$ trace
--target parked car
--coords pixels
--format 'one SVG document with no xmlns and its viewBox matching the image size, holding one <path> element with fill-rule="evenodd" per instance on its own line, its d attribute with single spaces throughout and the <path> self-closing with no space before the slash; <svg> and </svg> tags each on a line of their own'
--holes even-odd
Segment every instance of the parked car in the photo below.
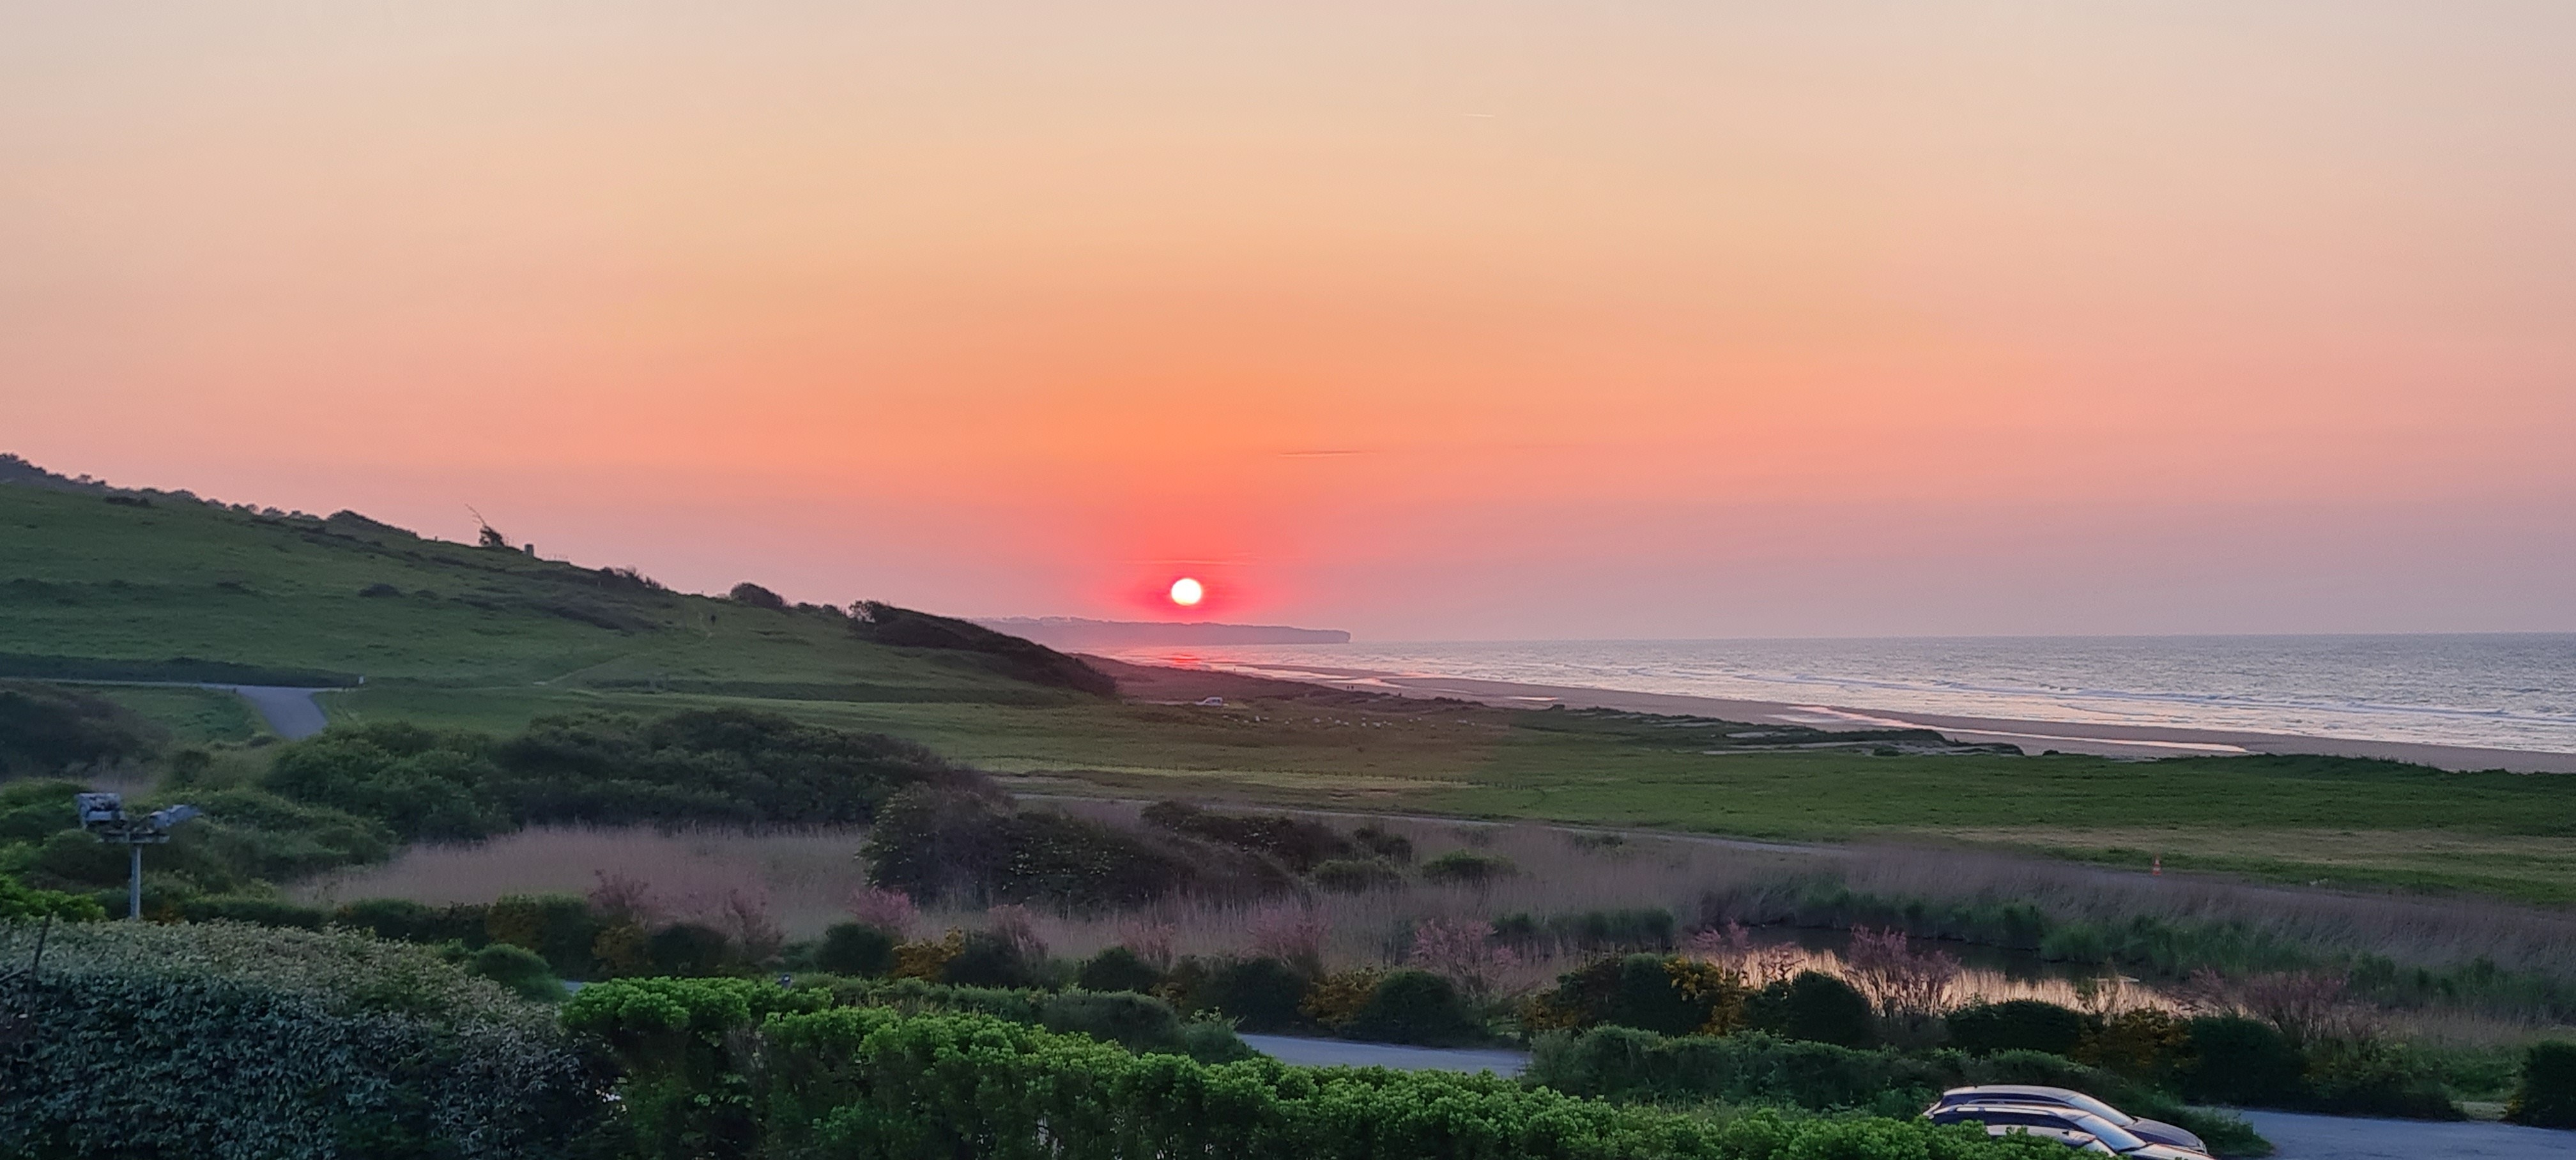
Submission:
<svg viewBox="0 0 2576 1160">
<path fill-rule="evenodd" d="M 2083 1148 L 2073 1137 L 2083 1137 L 2128 1160 L 2211 1160 L 2202 1152 L 2151 1142 L 2102 1117 L 2073 1108 L 2025 1104 L 1992 1104 L 1962 1103 L 1928 1110 L 1925 1117 L 1939 1124 L 1978 1122 L 1993 1136 L 2021 1132 L 2053 1138 Z"/>
<path fill-rule="evenodd" d="M 1952 1089 L 1943 1093 L 1933 1106 L 1935 1110 L 1950 1105 L 1968 1103 L 1998 1104 L 2005 1103 L 2071 1108 L 2103 1118 L 2148 1141 L 2206 1154 L 2209 1150 L 2202 1139 L 2188 1130 L 2160 1121 L 2131 1116 L 2101 1100 L 2078 1091 L 2057 1087 L 2029 1085 L 1983 1085 Z"/>
</svg>

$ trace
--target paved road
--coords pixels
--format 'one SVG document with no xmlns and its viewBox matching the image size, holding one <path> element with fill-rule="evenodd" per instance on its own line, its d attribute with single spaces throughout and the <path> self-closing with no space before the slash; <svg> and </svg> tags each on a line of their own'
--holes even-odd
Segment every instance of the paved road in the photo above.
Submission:
<svg viewBox="0 0 2576 1160">
<path fill-rule="evenodd" d="M 205 684 L 201 687 L 231 691 L 241 696 L 253 706 L 278 736 L 287 740 L 297 740 L 323 731 L 327 724 L 327 717 L 314 697 L 325 689 L 246 685 Z"/>
<path fill-rule="evenodd" d="M 1401 1070 L 1491 1071 L 1504 1076 L 1517 1075 L 1528 1063 L 1527 1053 L 1502 1050 L 1437 1049 L 1286 1036 L 1247 1034 L 1240 1036 L 1247 1045 L 1284 1063 L 1315 1066 L 1375 1066 Z"/>
<path fill-rule="evenodd" d="M 2273 1142 L 2278 1149 L 2275 1160 L 2418 1160 L 2422 1158 L 2475 1158 L 2479 1160 L 2569 1160 L 2576 1157 L 2576 1132 L 2493 1123 L 2450 1123 L 2335 1117 L 2278 1112 L 2248 1111 L 2242 1113 L 2259 1133 Z"/>
</svg>

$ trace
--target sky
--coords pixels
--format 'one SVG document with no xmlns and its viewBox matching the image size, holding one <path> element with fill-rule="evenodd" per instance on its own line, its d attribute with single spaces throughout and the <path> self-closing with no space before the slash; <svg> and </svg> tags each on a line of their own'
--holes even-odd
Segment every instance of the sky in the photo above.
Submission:
<svg viewBox="0 0 2576 1160">
<path fill-rule="evenodd" d="M 2576 6 L 2562 0 L 2027 2 L 1136 3 L 0 3 L 0 446 L 55 470 L 317 513 L 348 509 L 456 540 L 483 518 L 550 557 L 630 566 L 695 591 L 752 578 L 799 600 L 882 599 L 954 614 L 1217 619 L 1340 627 L 1374 640 L 2026 634 L 2576 630 Z M 1207 602 L 1185 614 L 1157 595 L 1182 574 L 1206 581 Z"/>
</svg>

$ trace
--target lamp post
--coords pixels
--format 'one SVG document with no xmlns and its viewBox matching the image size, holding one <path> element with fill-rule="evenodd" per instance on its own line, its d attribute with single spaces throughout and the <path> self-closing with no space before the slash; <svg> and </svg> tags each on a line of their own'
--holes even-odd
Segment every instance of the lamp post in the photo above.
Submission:
<svg viewBox="0 0 2576 1160">
<path fill-rule="evenodd" d="M 203 812 L 192 805 L 176 805 L 137 818 L 126 814 L 119 793 L 81 793 L 76 795 L 76 807 L 80 825 L 104 842 L 127 845 L 129 852 L 129 919 L 139 920 L 142 876 L 141 848 L 145 845 L 168 843 L 172 827 Z"/>
</svg>

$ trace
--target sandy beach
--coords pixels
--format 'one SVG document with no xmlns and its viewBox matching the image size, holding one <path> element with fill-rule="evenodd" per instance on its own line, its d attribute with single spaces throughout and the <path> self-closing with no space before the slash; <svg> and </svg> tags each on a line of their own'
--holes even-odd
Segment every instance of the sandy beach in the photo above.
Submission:
<svg viewBox="0 0 2576 1160">
<path fill-rule="evenodd" d="M 1205 695 L 1224 695 L 1225 678 L 1289 681 L 1360 692 L 1420 697 L 1451 697 L 1505 707 L 1542 709 L 1553 705 L 1707 717 L 1751 723 L 1795 724 L 1825 729 L 1927 727 L 1962 742 L 2014 744 L 2033 754 L 2049 751 L 2141 758 L 2202 755 L 2303 754 L 2389 759 L 2463 771 L 2499 769 L 2519 773 L 2576 773 L 2576 754 L 2142 725 L 2135 726 L 1954 716 L 1853 706 L 1742 700 L 1568 686 L 1538 685 L 1452 677 L 1415 676 L 1321 666 L 1240 664 L 1221 670 L 1166 669 L 1149 682 L 1171 697 L 1205 688 Z M 1100 658 L 1086 658 L 1118 671 L 1156 668 Z M 1195 683 L 1180 674 L 1198 674 Z"/>
</svg>

